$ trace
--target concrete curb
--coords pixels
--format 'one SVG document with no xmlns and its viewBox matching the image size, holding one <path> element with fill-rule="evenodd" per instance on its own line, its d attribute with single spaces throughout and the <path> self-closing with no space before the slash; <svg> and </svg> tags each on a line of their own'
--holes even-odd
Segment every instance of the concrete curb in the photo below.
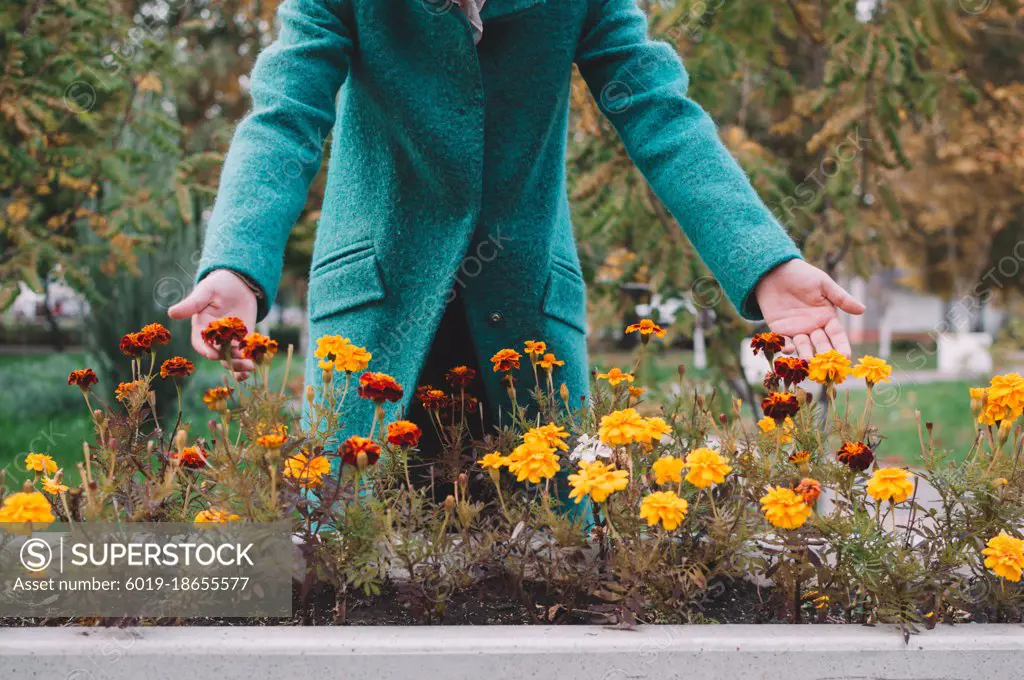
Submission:
<svg viewBox="0 0 1024 680">
<path fill-rule="evenodd" d="M 1019 678 L 1024 666 L 1024 626 L 968 624 L 938 629 L 911 637 L 908 645 L 893 627 L 757 625 L 647 626 L 630 632 L 591 626 L 569 627 L 496 626 L 492 627 L 382 627 L 304 628 L 284 627 L 95 629 L 91 628 L 0 628 L 0 676 L 5 680 L 295 680 L 302 677 L 380 680 L 624 680 L 628 678 L 660 679 L 827 680 L 959 680 Z"/>
</svg>

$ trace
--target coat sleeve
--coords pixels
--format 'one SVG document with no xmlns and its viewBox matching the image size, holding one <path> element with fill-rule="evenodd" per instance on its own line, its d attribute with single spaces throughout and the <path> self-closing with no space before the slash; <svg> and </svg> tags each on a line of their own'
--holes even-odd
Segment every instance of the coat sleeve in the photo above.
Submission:
<svg viewBox="0 0 1024 680">
<path fill-rule="evenodd" d="M 798 249 L 758 196 L 746 175 L 719 139 L 715 125 L 699 105 L 687 97 L 688 76 L 675 50 L 667 44 L 648 39 L 646 17 L 633 0 L 589 0 L 590 7 L 576 54 L 576 63 L 605 116 L 614 124 L 630 156 L 679 223 L 738 311 L 750 320 L 763 318 L 752 293 L 762 276 L 781 263 L 801 256 Z"/>
<path fill-rule="evenodd" d="M 305 203 L 309 186 L 321 166 L 323 145 L 335 121 L 337 94 L 347 75 L 353 43 L 342 0 L 286 0 L 278 10 L 280 29 L 278 39 L 260 54 L 250 77 L 252 110 L 237 126 L 222 171 L 218 193 L 207 229 L 197 279 L 216 269 L 230 269 L 249 277 L 264 293 L 259 304 L 259 319 L 265 316 L 277 293 L 287 238 Z"/>
</svg>

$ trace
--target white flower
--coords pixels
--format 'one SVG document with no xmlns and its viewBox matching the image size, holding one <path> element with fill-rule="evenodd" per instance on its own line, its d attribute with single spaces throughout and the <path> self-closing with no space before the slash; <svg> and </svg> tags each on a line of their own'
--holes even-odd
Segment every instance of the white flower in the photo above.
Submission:
<svg viewBox="0 0 1024 680">
<path fill-rule="evenodd" d="M 570 460 L 577 461 L 594 462 L 598 457 L 605 458 L 611 458 L 613 454 L 613 450 L 598 438 L 583 433 L 580 437 L 576 446 L 570 455 Z"/>
</svg>

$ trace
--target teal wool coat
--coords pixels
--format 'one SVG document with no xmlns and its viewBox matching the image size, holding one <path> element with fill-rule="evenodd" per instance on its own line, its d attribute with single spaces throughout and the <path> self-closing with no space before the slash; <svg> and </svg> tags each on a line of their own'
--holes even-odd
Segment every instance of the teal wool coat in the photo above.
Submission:
<svg viewBox="0 0 1024 680">
<path fill-rule="evenodd" d="M 574 242 L 564 180 L 572 66 L 576 64 L 606 116 L 614 123 L 632 158 L 689 237 L 734 304 L 749 318 L 760 315 L 751 292 L 766 271 L 800 254 L 720 142 L 713 122 L 687 95 L 687 74 L 672 47 L 647 39 L 645 17 L 632 0 L 488 0 L 483 9 L 484 37 L 476 47 L 468 21 L 452 0 L 286 0 L 279 9 L 280 35 L 260 56 L 251 77 L 252 111 L 238 126 L 223 169 L 219 193 L 208 228 L 199 277 L 221 267 L 245 274 L 263 290 L 261 317 L 276 294 L 287 236 L 303 207 L 309 184 L 320 167 L 323 142 L 332 135 L 328 176 L 309 280 L 310 337 L 340 334 L 372 351 L 371 369 L 391 373 L 406 387 L 406 398 L 392 409 L 406 408 L 446 303 L 457 293 L 462 296 L 477 357 L 484 368 L 486 397 L 500 405 L 505 394 L 487 359 L 503 346 L 521 350 L 524 339 L 544 340 L 566 365 L 555 370 L 555 385 L 565 382 L 576 400 L 587 391 L 585 290 Z M 368 406 L 350 412 L 348 433 L 366 434 L 372 416 Z M 321 380 L 309 347 L 306 352 L 308 384 Z M 524 364 L 523 385 L 533 384 Z"/>
</svg>

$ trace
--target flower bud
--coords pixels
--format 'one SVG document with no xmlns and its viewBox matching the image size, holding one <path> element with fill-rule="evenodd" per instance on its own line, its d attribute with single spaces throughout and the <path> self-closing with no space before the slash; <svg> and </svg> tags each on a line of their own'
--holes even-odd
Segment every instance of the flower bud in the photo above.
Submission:
<svg viewBox="0 0 1024 680">
<path fill-rule="evenodd" d="M 175 435 L 174 442 L 173 446 L 175 450 L 180 451 L 187 447 L 187 431 L 183 429 L 178 429 Z"/>
<path fill-rule="evenodd" d="M 314 403 L 315 397 L 315 390 L 312 385 L 307 385 L 305 392 L 305 396 L 308 403 L 311 407 Z"/>
<path fill-rule="evenodd" d="M 720 414 L 718 419 L 719 419 L 720 424 L 725 425 L 728 423 L 728 419 L 726 415 L 727 414 L 721 413 L 723 414 Z"/>
<path fill-rule="evenodd" d="M 104 412 L 100 409 L 95 409 L 93 412 L 93 416 L 94 420 L 98 425 L 102 425 L 105 421 L 106 417 Z"/>
<path fill-rule="evenodd" d="M 997 434 L 997 441 L 1000 446 L 1004 445 L 1009 438 L 1013 427 L 1013 422 L 1009 419 L 1005 419 L 1000 422 Z"/>
<path fill-rule="evenodd" d="M 468 476 L 464 471 L 458 475 L 458 485 L 464 489 L 468 486 Z"/>
<path fill-rule="evenodd" d="M 444 508 L 446 512 L 450 512 L 455 508 L 456 500 L 454 496 L 449 494 L 444 501 Z"/>
<path fill-rule="evenodd" d="M 332 363 L 322 369 L 322 379 L 324 384 L 327 385 L 331 384 L 333 382 L 334 374 L 334 367 Z"/>
<path fill-rule="evenodd" d="M 569 404 L 570 393 L 565 383 L 561 383 L 559 391 L 560 396 L 564 403 L 568 406 Z"/>
<path fill-rule="evenodd" d="M 686 368 L 685 364 L 680 363 L 677 367 L 677 372 L 680 379 L 684 379 L 686 372 Z"/>
</svg>

